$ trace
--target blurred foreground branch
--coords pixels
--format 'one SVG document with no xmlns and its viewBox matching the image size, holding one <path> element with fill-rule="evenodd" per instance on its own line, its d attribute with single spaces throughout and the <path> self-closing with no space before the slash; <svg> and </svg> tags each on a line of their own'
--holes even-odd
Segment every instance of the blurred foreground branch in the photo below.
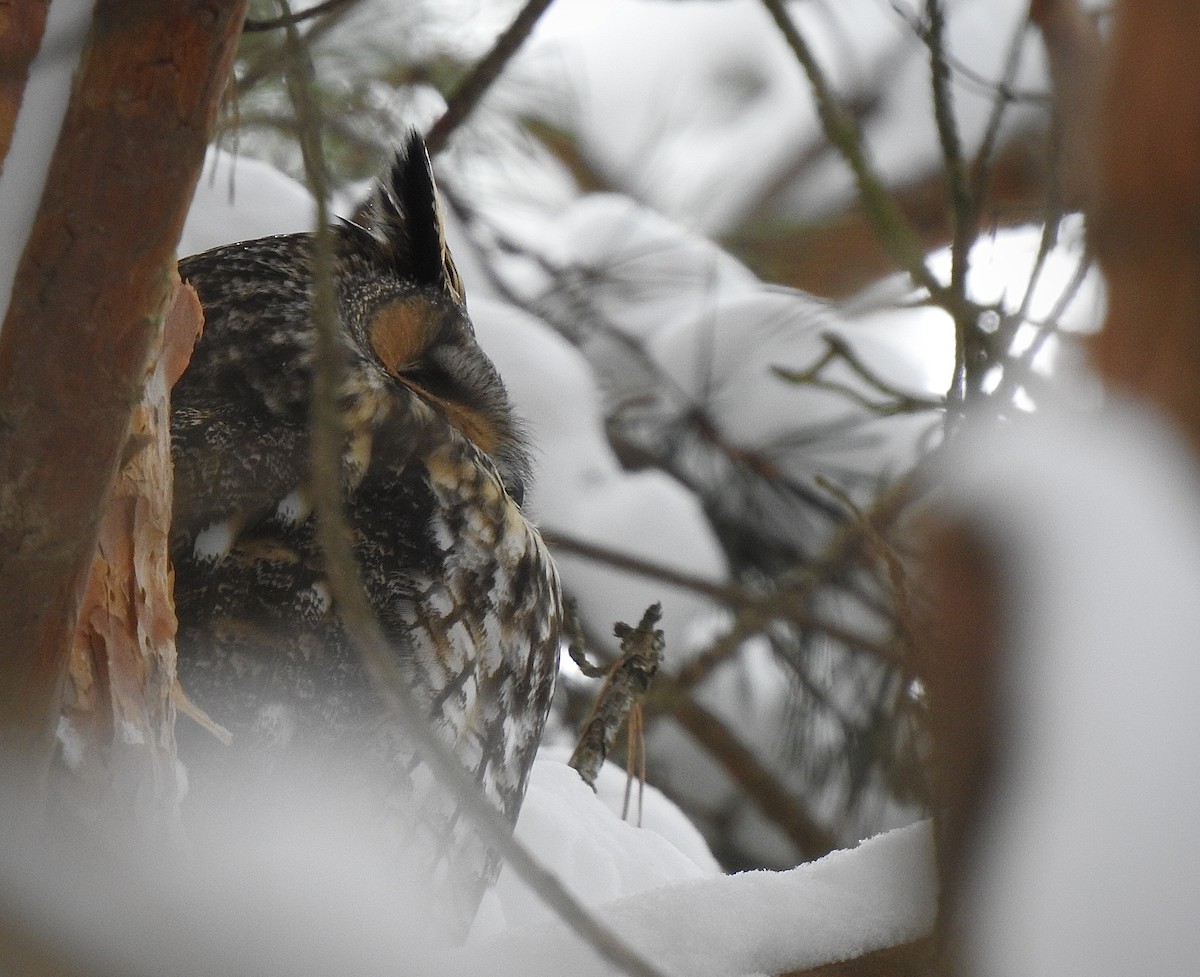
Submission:
<svg viewBox="0 0 1200 977">
<path fill-rule="evenodd" d="M 438 735 L 415 699 L 367 598 L 353 549 L 352 532 L 344 508 L 340 472 L 342 421 L 337 396 L 342 365 L 332 272 L 334 253 L 326 191 L 327 179 L 321 143 L 321 120 L 311 89 L 314 81 L 311 61 L 294 27 L 288 27 L 288 86 L 300 122 L 305 168 L 316 201 L 314 318 L 317 329 L 317 353 L 314 364 L 311 461 L 318 541 L 325 558 L 325 569 L 342 624 L 360 652 L 377 687 L 440 784 L 447 789 L 469 822 L 525 883 L 604 958 L 632 977 L 665 977 L 587 909 L 554 875 L 542 867 L 515 837 L 505 816 L 488 802 L 472 778 Z"/>
</svg>

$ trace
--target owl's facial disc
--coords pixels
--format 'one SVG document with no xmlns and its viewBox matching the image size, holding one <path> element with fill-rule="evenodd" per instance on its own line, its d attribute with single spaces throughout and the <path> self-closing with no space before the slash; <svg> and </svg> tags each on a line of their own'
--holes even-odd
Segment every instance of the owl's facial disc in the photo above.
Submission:
<svg viewBox="0 0 1200 977">
<path fill-rule="evenodd" d="M 477 345 L 465 315 L 458 306 L 419 293 L 388 301 L 369 319 L 368 336 L 372 347 L 386 371 L 441 412 L 445 419 L 488 455 L 496 459 L 510 433 L 506 399 L 502 384 L 490 361 Z"/>
</svg>

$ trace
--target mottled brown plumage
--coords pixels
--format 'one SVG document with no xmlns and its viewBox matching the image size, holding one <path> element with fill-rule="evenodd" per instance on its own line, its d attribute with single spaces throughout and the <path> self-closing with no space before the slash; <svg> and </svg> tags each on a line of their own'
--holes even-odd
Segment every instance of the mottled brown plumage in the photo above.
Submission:
<svg viewBox="0 0 1200 977">
<path fill-rule="evenodd" d="M 347 504 L 367 592 L 400 664 L 433 722 L 494 803 L 515 821 L 553 688 L 561 613 L 557 577 L 540 537 L 519 509 L 529 465 L 502 382 L 475 339 L 458 278 L 444 244 L 429 163 L 421 140 L 414 133 L 360 224 L 337 225 L 335 278 L 347 373 L 341 401 L 349 431 L 342 460 Z M 236 737 L 228 750 L 201 731 L 182 729 L 181 752 L 198 790 L 237 792 L 241 779 L 312 756 L 338 758 L 317 768 L 340 781 L 327 789 L 361 789 L 418 822 L 417 831 L 447 849 L 440 855 L 470 877 L 455 897 L 467 918 L 496 869 L 495 860 L 460 822 L 452 801 L 438 795 L 374 689 L 339 623 L 323 573 L 308 497 L 309 405 L 313 350 L 311 234 L 295 234 L 223 247 L 180 261 L 180 274 L 196 288 L 205 310 L 205 331 L 173 396 L 173 454 L 176 474 L 173 546 L 179 619 L 179 671 L 185 693 Z"/>
</svg>

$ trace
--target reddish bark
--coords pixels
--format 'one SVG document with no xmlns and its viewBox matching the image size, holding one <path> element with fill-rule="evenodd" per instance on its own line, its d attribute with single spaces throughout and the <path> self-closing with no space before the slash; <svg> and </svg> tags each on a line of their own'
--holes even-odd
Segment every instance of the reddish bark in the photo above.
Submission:
<svg viewBox="0 0 1200 977">
<path fill-rule="evenodd" d="M 1059 142 L 1058 181 L 1062 191 L 1064 206 L 1069 209 L 1089 208 L 1094 202 L 1098 191 L 1098 181 L 1095 138 L 1105 62 L 1104 44 L 1094 20 L 1075 0 L 1031 0 L 1029 16 L 1041 32 L 1047 53 L 1053 88 L 1055 126 Z"/>
<path fill-rule="evenodd" d="M 31 237 L 19 265 L 12 303 L 0 337 L 0 594 L 0 742 L 45 762 L 50 755 L 70 645 L 105 505 L 127 445 L 131 420 L 153 367 L 172 290 L 174 251 L 233 57 L 246 0 L 99 0 L 77 79 Z"/>
<path fill-rule="evenodd" d="M 1094 346 L 1096 364 L 1111 385 L 1153 402 L 1180 423 L 1200 449 L 1200 240 L 1195 231 L 1200 225 L 1200 17 L 1200 8 L 1190 0 L 1145 0 L 1117 5 L 1105 113 L 1099 133 L 1101 200 L 1089 217 L 1090 237 L 1109 287 L 1107 321 Z"/>
</svg>

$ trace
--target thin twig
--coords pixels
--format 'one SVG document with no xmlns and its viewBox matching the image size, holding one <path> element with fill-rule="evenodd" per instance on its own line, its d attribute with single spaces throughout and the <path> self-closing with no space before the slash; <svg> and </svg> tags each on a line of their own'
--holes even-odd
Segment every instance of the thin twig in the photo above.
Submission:
<svg viewBox="0 0 1200 977">
<path fill-rule="evenodd" d="M 689 675 L 688 684 L 702 680 L 714 666 L 729 656 L 744 639 L 758 633 L 774 620 L 786 620 L 800 629 L 822 634 L 849 647 L 867 652 L 888 662 L 895 662 L 894 652 L 874 639 L 833 622 L 822 620 L 802 609 L 796 599 L 799 595 L 793 580 L 780 591 L 766 594 L 756 593 L 733 584 L 719 584 L 600 545 L 579 540 L 560 533 L 546 532 L 543 537 L 551 548 L 581 556 L 623 570 L 696 592 L 737 611 L 734 629 L 726 636 L 716 641 L 708 653 L 697 657 L 680 675 Z"/>
<path fill-rule="evenodd" d="M 905 570 L 901 560 L 892 545 L 871 522 L 867 514 L 842 488 L 823 476 L 816 476 L 817 483 L 839 501 L 856 520 L 863 525 L 869 542 L 886 570 L 892 591 L 896 622 L 903 643 L 911 659 L 916 660 L 916 628 Z"/>
<path fill-rule="evenodd" d="M 773 372 L 782 379 L 792 383 L 812 385 L 840 393 L 874 413 L 888 414 L 917 412 L 939 409 L 944 406 L 944 399 L 922 398 L 902 390 L 886 381 L 871 369 L 844 338 L 834 333 L 825 333 L 821 337 L 826 344 L 826 351 L 814 365 L 803 371 L 794 371 L 781 367 L 772 367 Z M 855 374 L 882 394 L 892 399 L 892 403 L 876 403 L 848 385 L 823 378 L 820 373 L 835 360 L 843 361 Z"/>
<path fill-rule="evenodd" d="M 993 102 L 980 144 L 971 164 L 972 181 L 971 192 L 976 204 L 976 220 L 979 219 L 981 203 L 986 195 L 991 174 L 991 162 L 996 150 L 1003 120 L 1008 109 L 1015 100 L 1011 90 L 1020 66 L 1028 22 L 1023 20 L 1011 38 L 1000 83 L 996 85 Z"/>
<path fill-rule="evenodd" d="M 243 32 L 262 32 L 293 27 L 305 21 L 331 12 L 345 5 L 358 2 L 358 0 L 325 0 L 310 8 L 274 18 L 257 20 L 247 19 L 244 23 Z"/>
<path fill-rule="evenodd" d="M 922 35 L 930 54 L 932 97 L 935 120 L 950 197 L 952 224 L 950 291 L 957 299 L 952 316 L 955 328 L 955 363 L 951 392 L 951 401 L 962 403 L 972 389 L 972 377 L 983 367 L 982 347 L 977 328 L 977 314 L 967 306 L 966 284 L 971 250 L 975 237 L 975 203 L 970 191 L 957 123 L 953 109 L 949 67 L 946 61 L 944 39 L 945 19 L 941 0 L 927 0 L 928 28 Z"/>
<path fill-rule="evenodd" d="M 578 602 L 572 596 L 565 596 L 563 600 L 563 627 L 564 635 L 567 639 L 568 654 L 584 676 L 595 679 L 605 677 L 609 670 L 602 665 L 592 664 L 586 657 L 587 640 L 578 608 Z"/>
<path fill-rule="evenodd" d="M 1014 396 L 1021 382 L 1033 370 L 1033 361 L 1051 336 L 1058 331 L 1060 320 L 1084 283 L 1093 263 L 1092 256 L 1086 252 L 1081 255 L 1071 279 L 1060 294 L 1046 319 L 1037 325 L 1037 331 L 1029 346 L 1016 358 L 1005 362 L 1001 381 L 992 395 L 1001 403 L 1006 403 Z"/>
<path fill-rule="evenodd" d="M 448 99 L 446 110 L 426 135 L 426 142 L 429 152 L 433 154 L 441 150 L 452 132 L 467 118 L 529 35 L 540 17 L 553 0 L 529 0 L 509 27 L 499 36 L 488 54 L 476 64 Z"/>
<path fill-rule="evenodd" d="M 927 0 L 929 29 L 924 36 L 930 54 L 932 97 L 935 120 L 951 199 L 953 223 L 951 288 L 960 295 L 965 292 L 965 283 L 969 265 L 969 252 L 973 239 L 974 214 L 975 204 L 968 181 L 962 145 L 954 110 L 949 68 L 946 59 L 944 36 L 945 20 L 942 0 Z"/>
<path fill-rule="evenodd" d="M 1051 93 L 1043 90 L 1023 89 L 1015 86 L 1015 76 L 1009 77 L 1006 72 L 999 81 L 992 80 L 947 51 L 946 56 L 947 64 L 964 85 L 979 93 L 993 96 L 1008 103 L 1021 103 L 1049 107 L 1052 101 Z M 918 39 L 923 39 L 927 28 L 907 3 L 892 1 L 891 8 L 908 27 Z"/>
<path fill-rule="evenodd" d="M 336 396 L 341 361 L 337 353 L 338 327 L 332 277 L 332 236 L 327 209 L 328 181 L 321 144 L 319 112 L 312 92 L 313 66 L 294 26 L 288 26 L 288 88 L 302 122 L 301 145 L 306 174 L 317 203 L 314 315 L 318 352 L 314 366 L 312 453 L 312 482 L 317 511 L 317 538 L 324 554 L 327 577 L 347 635 L 362 654 L 370 674 L 438 782 L 453 795 L 461 811 L 490 847 L 499 854 L 531 889 L 602 956 L 635 977 L 664 977 L 662 972 L 625 944 L 616 933 L 590 913 L 559 879 L 542 866 L 514 836 L 507 818 L 483 797 L 473 779 L 437 735 L 413 694 L 384 636 L 363 587 L 352 545 L 349 524 L 344 510 L 340 477 L 341 419 Z"/>
<path fill-rule="evenodd" d="M 826 135 L 848 164 L 854 176 L 863 203 L 881 241 L 892 257 L 910 276 L 916 284 L 935 296 L 941 295 L 945 289 L 926 265 L 924 254 L 915 235 L 870 162 L 854 119 L 833 89 L 807 43 L 794 24 L 782 0 L 762 0 L 806 74 L 813 90 L 815 104 Z"/>
<path fill-rule="evenodd" d="M 542 534 L 544 540 L 551 549 L 578 556 L 700 594 L 726 605 L 739 605 L 752 601 L 754 597 L 734 585 L 719 583 L 623 552 L 601 544 L 595 544 L 554 530 L 544 530 Z"/>
</svg>

